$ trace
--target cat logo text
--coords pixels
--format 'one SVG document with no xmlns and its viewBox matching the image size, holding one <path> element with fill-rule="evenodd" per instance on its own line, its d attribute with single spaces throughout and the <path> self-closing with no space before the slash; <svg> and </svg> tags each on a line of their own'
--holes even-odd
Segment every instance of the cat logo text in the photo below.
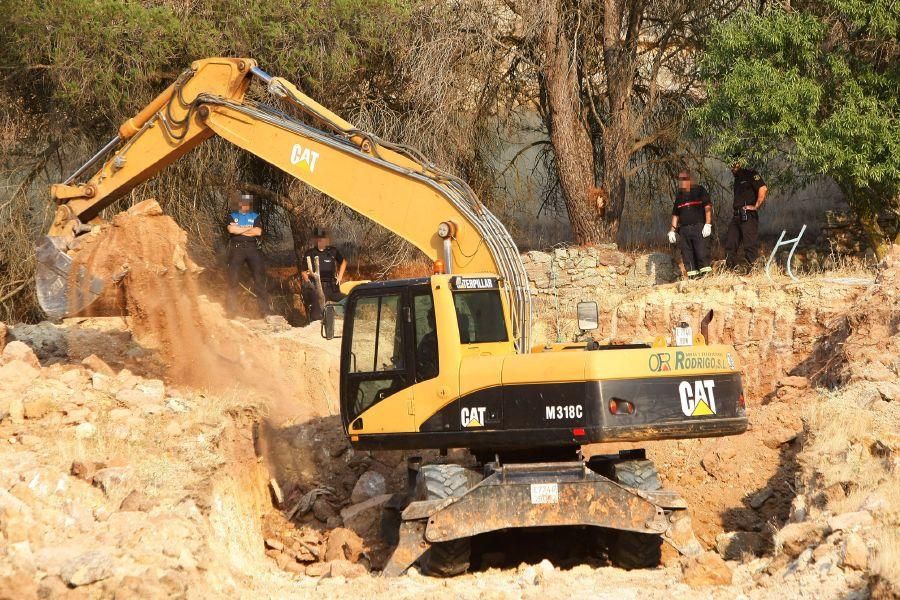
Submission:
<svg viewBox="0 0 900 600">
<path fill-rule="evenodd" d="M 682 381 L 679 386 L 679 392 L 682 410 L 685 416 L 697 416 L 712 415 L 717 413 L 714 389 L 716 383 L 712 380 L 697 380 L 695 381 Z"/>
</svg>

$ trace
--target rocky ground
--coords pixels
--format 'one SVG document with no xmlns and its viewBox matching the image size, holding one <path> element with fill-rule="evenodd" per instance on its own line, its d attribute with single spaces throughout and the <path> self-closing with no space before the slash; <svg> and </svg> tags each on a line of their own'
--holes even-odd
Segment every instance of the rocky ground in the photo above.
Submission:
<svg viewBox="0 0 900 600">
<path fill-rule="evenodd" d="M 900 587 L 900 410 L 897 405 L 900 346 L 899 265 L 887 261 L 874 284 L 836 301 L 816 343 L 793 345 L 801 355 L 782 362 L 796 367 L 772 375 L 771 391 L 753 397 L 750 432 L 735 438 L 652 443 L 645 446 L 660 467 L 665 485 L 681 492 L 689 502 L 694 529 L 706 552 L 693 559 L 667 552 L 660 569 L 630 572 L 610 567 L 602 554 L 562 554 L 549 539 L 529 538 L 526 553 L 491 561 L 486 555 L 475 572 L 449 580 L 427 578 L 412 569 L 406 576 L 387 580 L 376 573 L 391 552 L 381 527 L 386 499 L 405 484 L 405 456 L 401 453 L 357 453 L 347 446 L 336 414 L 338 341 L 323 341 L 315 328 L 291 328 L 283 319 L 226 319 L 217 305 L 198 295 L 191 303 L 188 332 L 205 334 L 204 374 L 192 372 L 192 353 L 171 350 L 183 325 L 168 327 L 166 337 L 141 334 L 140 317 L 71 319 L 59 324 L 0 326 L 0 598 L 160 598 L 357 596 L 464 598 L 579 597 L 642 598 L 895 597 Z M 821 281 L 811 280 L 807 287 L 822 304 Z M 663 292 L 652 288 L 647 294 L 647 311 Z M 805 295 L 802 283 L 790 293 Z M 128 300 L 147 307 L 143 297 Z"/>
</svg>

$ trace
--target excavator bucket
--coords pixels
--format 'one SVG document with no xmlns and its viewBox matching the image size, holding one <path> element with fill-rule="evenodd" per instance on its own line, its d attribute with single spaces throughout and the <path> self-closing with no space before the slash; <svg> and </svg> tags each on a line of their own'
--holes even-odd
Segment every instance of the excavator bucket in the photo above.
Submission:
<svg viewBox="0 0 900 600">
<path fill-rule="evenodd" d="M 75 266 L 71 258 L 59 248 L 60 239 L 45 235 L 36 245 L 36 290 L 39 304 L 49 318 L 54 320 L 81 313 L 101 295 L 105 286 L 103 280 L 94 276 L 83 266 Z"/>
</svg>

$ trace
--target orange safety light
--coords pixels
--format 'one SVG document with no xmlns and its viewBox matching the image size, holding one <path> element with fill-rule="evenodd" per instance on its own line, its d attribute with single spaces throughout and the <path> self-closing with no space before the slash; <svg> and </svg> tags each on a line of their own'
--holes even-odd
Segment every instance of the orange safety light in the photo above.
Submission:
<svg viewBox="0 0 900 600">
<path fill-rule="evenodd" d="M 434 274 L 445 274 L 445 266 L 443 260 L 439 259 L 434 261 Z"/>
</svg>

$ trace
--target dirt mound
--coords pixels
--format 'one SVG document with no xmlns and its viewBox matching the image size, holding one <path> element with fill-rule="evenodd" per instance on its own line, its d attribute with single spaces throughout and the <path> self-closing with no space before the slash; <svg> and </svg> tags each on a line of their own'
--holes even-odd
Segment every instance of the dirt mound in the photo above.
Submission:
<svg viewBox="0 0 900 600">
<path fill-rule="evenodd" d="M 198 277 L 202 270 L 187 255 L 187 234 L 171 217 L 164 215 L 155 200 L 147 200 L 116 216 L 84 239 L 73 255 L 73 262 L 107 282 L 107 288 L 100 300 L 88 308 L 88 312 L 106 313 L 113 310 L 126 315 L 129 327 L 138 342 L 157 353 L 165 362 L 166 377 L 169 381 L 214 390 L 244 390 L 250 394 L 262 394 L 272 399 L 271 408 L 291 412 L 291 406 L 284 408 L 278 399 L 310 414 L 327 414 L 334 411 L 324 402 L 335 396 L 322 372 L 330 368 L 314 358 L 321 348 L 316 348 L 318 333 L 311 328 L 293 331 L 282 317 L 268 317 L 261 328 L 259 323 L 226 318 L 221 306 L 204 296 Z M 289 348 L 273 346 L 267 333 L 284 332 Z M 309 377 L 297 376 L 304 370 Z M 323 359 L 331 358 L 326 351 Z"/>
</svg>

